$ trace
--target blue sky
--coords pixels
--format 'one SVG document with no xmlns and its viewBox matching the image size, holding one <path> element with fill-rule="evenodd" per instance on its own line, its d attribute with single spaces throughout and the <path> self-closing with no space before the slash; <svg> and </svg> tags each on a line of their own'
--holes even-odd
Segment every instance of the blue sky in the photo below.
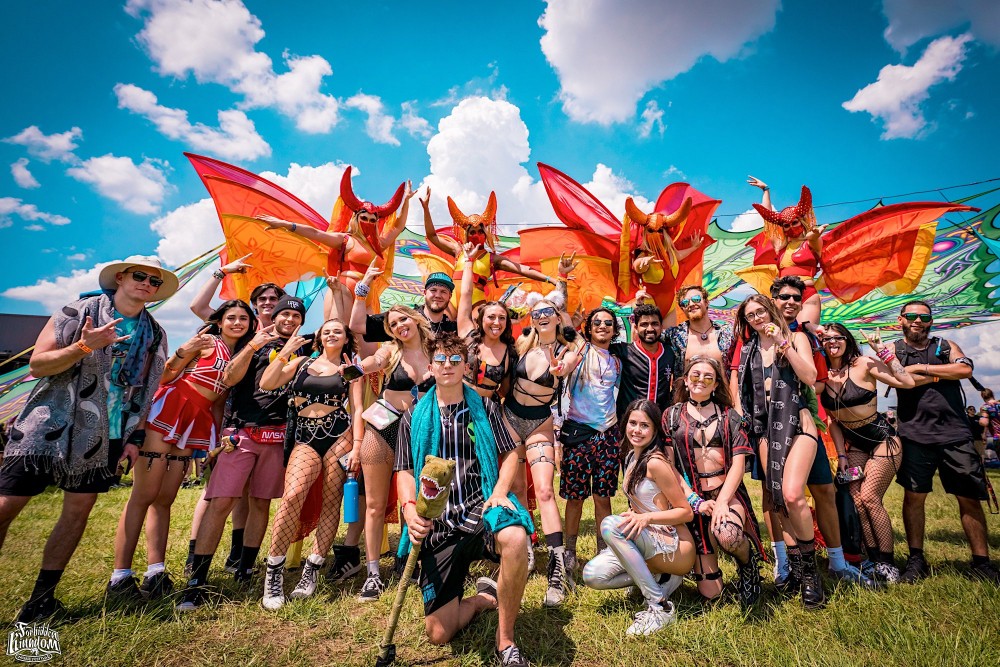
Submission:
<svg viewBox="0 0 1000 667">
<path fill-rule="evenodd" d="M 6 102 L 0 117 L 0 230 L 5 271 L 0 281 L 0 312 L 46 313 L 95 281 L 96 266 L 135 253 L 157 253 L 176 265 L 218 242 L 218 226 L 203 188 L 182 154 L 186 149 L 214 156 L 273 177 L 328 216 L 344 164 L 356 166 L 355 191 L 383 202 L 402 179 L 433 186 L 435 218 L 445 222 L 444 195 L 451 195 L 469 210 L 482 206 L 490 189 L 496 189 L 504 234 L 523 224 L 552 221 L 533 162 L 544 161 L 570 173 L 618 212 L 627 193 L 652 200 L 670 181 L 685 180 L 723 202 L 720 214 L 743 214 L 760 193 L 744 184 L 748 173 L 768 181 L 779 206 L 790 203 L 802 183 L 811 185 L 817 205 L 978 181 L 998 176 L 993 153 L 1000 142 L 996 82 L 1000 80 L 1000 9 L 990 0 L 805 3 L 766 0 L 461 3 L 365 3 L 162 0 L 92 3 L 42 1 L 5 6 L 0 42 Z M 195 326 L 184 312 L 185 292 L 162 312 L 171 332 Z M 826 209 L 819 215 L 840 221 L 867 204 Z"/>
</svg>

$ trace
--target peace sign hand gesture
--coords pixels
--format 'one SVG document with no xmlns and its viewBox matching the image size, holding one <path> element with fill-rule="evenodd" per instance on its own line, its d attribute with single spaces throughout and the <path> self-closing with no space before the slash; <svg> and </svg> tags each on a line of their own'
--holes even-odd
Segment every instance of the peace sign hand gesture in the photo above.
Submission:
<svg viewBox="0 0 1000 667">
<path fill-rule="evenodd" d="M 110 345 L 128 340 L 130 335 L 118 337 L 115 326 L 124 320 L 121 318 L 115 319 L 100 327 L 94 328 L 92 318 L 87 315 L 81 330 L 81 340 L 85 346 L 93 350 L 102 349 Z"/>
<path fill-rule="evenodd" d="M 564 349 L 558 356 L 554 356 L 551 346 L 545 346 L 544 349 L 549 362 L 549 372 L 555 376 L 561 376 L 565 368 L 563 361 L 568 349 Z"/>
<path fill-rule="evenodd" d="M 482 247 L 481 245 L 475 245 L 470 242 L 466 242 L 462 247 L 464 257 L 467 261 L 471 261 L 478 253 Z"/>
</svg>

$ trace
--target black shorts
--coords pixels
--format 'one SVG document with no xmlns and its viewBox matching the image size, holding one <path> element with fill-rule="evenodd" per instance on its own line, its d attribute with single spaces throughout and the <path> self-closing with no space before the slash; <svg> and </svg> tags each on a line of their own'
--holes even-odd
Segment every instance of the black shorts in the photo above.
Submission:
<svg viewBox="0 0 1000 667">
<path fill-rule="evenodd" d="M 423 597 L 425 616 L 433 613 L 454 599 L 460 599 L 464 590 L 465 580 L 473 563 L 484 558 L 495 562 L 499 560 L 490 537 L 482 524 L 477 532 L 471 533 L 455 530 L 432 548 L 424 547 L 420 554 L 420 574 L 419 583 Z"/>
<path fill-rule="evenodd" d="M 902 460 L 897 476 L 897 482 L 907 490 L 918 493 L 931 493 L 934 473 L 938 470 L 945 492 L 959 497 L 982 500 L 987 500 L 985 472 L 980 458 L 971 439 L 940 445 L 919 443 L 902 437 Z"/>
<path fill-rule="evenodd" d="M 807 435 L 808 441 L 816 443 L 816 452 L 812 466 L 807 479 L 807 485 L 818 485 L 833 484 L 833 478 L 832 469 L 824 446 L 821 439 L 817 442 L 813 437 Z"/>
<path fill-rule="evenodd" d="M 57 484 L 51 472 L 30 464 L 25 457 L 9 457 L 4 460 L 0 473 L 0 496 L 14 496 L 33 497 L 41 494 L 50 486 Z M 64 491 L 72 493 L 105 493 L 121 480 L 117 472 L 119 459 L 124 451 L 121 438 L 109 442 L 109 465 L 107 469 L 97 471 L 85 482 L 71 486 L 64 481 L 57 486 Z"/>
</svg>

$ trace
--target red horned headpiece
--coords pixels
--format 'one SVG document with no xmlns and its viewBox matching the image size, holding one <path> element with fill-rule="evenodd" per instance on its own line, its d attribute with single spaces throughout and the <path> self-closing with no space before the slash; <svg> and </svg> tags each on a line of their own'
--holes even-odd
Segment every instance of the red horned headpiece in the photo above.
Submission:
<svg viewBox="0 0 1000 667">
<path fill-rule="evenodd" d="M 632 222 L 645 228 L 649 231 L 655 232 L 680 225 L 688 218 L 693 202 L 689 196 L 676 211 L 668 215 L 654 212 L 649 214 L 642 212 L 631 197 L 627 197 L 625 205 L 626 214 Z"/>
<path fill-rule="evenodd" d="M 384 218 L 395 212 L 399 207 L 403 198 L 405 183 L 401 183 L 392 197 L 387 203 L 381 206 L 376 206 L 372 202 L 359 200 L 353 191 L 351 179 L 351 166 L 348 166 L 343 173 L 340 190 L 341 198 L 346 206 L 354 213 L 364 210 L 375 215 L 379 218 Z"/>
<path fill-rule="evenodd" d="M 809 229 L 813 226 L 812 215 L 812 197 L 809 188 L 803 184 L 801 191 L 800 199 L 797 205 L 787 207 L 778 212 L 773 211 L 759 204 L 753 204 L 753 206 L 766 222 L 778 226 L 790 226 L 800 219 L 806 218 L 805 228 Z"/>
<path fill-rule="evenodd" d="M 466 235 L 469 228 L 479 226 L 483 227 L 490 245 L 495 247 L 497 241 L 496 237 L 497 227 L 496 223 L 497 201 L 495 192 L 491 192 L 485 209 L 481 215 L 477 214 L 466 216 L 459 208 L 451 197 L 447 197 L 448 208 L 453 219 L 456 236 L 463 242 L 467 240 Z"/>
</svg>

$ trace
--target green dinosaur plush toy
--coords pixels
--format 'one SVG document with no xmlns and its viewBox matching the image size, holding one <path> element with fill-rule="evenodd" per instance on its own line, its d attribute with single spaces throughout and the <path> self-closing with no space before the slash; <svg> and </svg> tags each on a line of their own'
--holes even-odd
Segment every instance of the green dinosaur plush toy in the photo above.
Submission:
<svg viewBox="0 0 1000 667">
<path fill-rule="evenodd" d="M 419 516 L 429 519 L 436 519 L 444 512 L 449 496 L 450 486 L 455 474 L 456 465 L 455 461 L 427 455 L 420 473 L 417 488 L 416 510 Z"/>
</svg>

